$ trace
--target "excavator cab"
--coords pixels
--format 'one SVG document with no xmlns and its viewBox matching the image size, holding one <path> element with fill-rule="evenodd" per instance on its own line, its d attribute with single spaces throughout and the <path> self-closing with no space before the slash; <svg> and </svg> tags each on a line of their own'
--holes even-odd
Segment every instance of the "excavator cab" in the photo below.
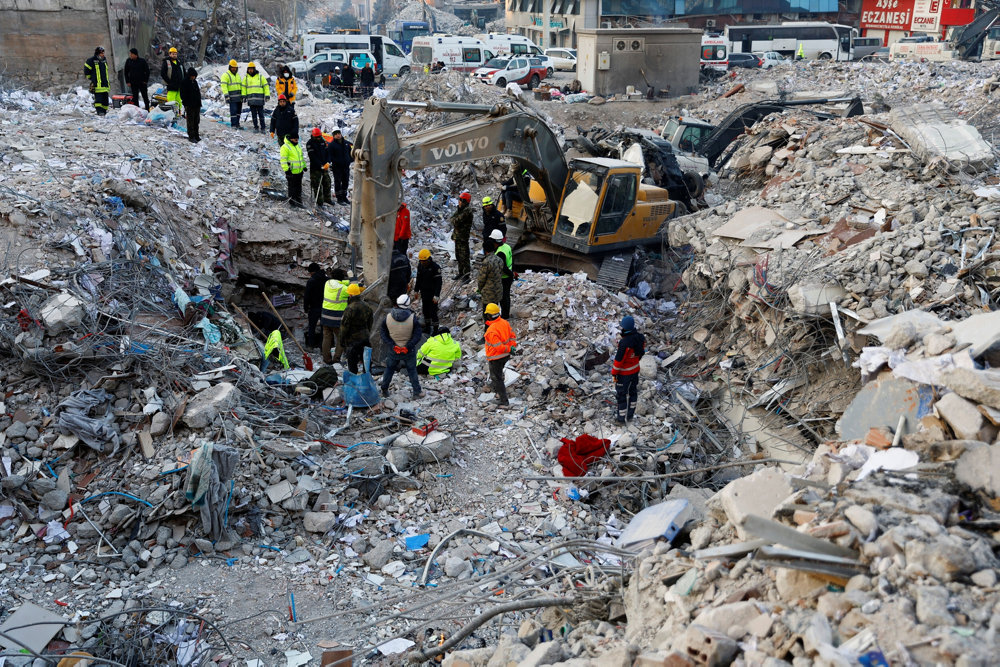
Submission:
<svg viewBox="0 0 1000 667">
<path fill-rule="evenodd" d="M 630 249 L 637 245 L 653 243 L 661 223 L 677 214 L 676 203 L 670 200 L 665 190 L 640 183 L 640 167 L 633 163 L 605 158 L 581 158 L 572 161 L 552 235 L 552 243 L 588 255 Z"/>
</svg>

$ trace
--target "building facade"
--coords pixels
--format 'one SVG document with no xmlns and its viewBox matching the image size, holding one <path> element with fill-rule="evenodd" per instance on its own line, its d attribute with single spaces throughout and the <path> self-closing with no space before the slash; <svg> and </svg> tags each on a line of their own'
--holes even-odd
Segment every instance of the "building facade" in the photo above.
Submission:
<svg viewBox="0 0 1000 667">
<path fill-rule="evenodd" d="M 976 11 L 973 0 L 863 0 L 860 24 L 863 37 L 880 37 L 886 47 L 904 37 L 917 33 L 943 38 L 949 37 L 955 28 L 966 25 L 974 20 Z"/>
</svg>

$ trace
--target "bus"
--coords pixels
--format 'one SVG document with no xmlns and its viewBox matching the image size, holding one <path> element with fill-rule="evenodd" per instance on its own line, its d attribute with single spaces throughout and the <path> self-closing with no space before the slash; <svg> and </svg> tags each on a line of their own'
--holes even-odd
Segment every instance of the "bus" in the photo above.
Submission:
<svg viewBox="0 0 1000 667">
<path fill-rule="evenodd" d="M 703 34 L 701 41 L 700 67 L 703 68 L 725 71 L 728 69 L 728 56 L 727 41 L 723 36 L 716 34 Z"/>
<path fill-rule="evenodd" d="M 801 45 L 805 59 L 816 59 L 845 61 L 851 60 L 853 39 L 857 37 L 857 29 L 844 25 L 832 24 L 824 22 L 785 22 L 774 25 L 733 25 L 726 28 L 725 37 L 732 53 L 746 53 L 774 51 L 787 56 L 795 57 Z"/>
<path fill-rule="evenodd" d="M 431 25 L 426 21 L 411 21 L 397 20 L 388 24 L 388 36 L 401 46 L 404 52 L 409 54 L 412 48 L 412 41 L 414 37 L 428 35 L 431 33 Z"/>
</svg>

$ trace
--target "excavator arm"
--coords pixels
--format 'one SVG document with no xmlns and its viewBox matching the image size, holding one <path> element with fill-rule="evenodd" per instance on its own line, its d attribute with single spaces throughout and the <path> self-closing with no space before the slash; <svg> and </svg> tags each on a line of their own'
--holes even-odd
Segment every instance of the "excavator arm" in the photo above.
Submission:
<svg viewBox="0 0 1000 667">
<path fill-rule="evenodd" d="M 402 102 L 371 98 L 366 102 L 354 144 L 354 189 L 351 218 L 352 263 L 357 271 L 357 251 L 361 252 L 361 265 L 369 283 L 387 274 L 390 263 L 395 217 L 402 191 L 400 175 L 402 169 L 413 170 L 501 156 L 513 157 L 544 189 L 548 205 L 555 218 L 568 173 L 567 161 L 556 136 L 541 118 L 527 110 L 506 105 L 495 106 L 430 102 Z M 390 107 L 405 107 L 465 114 L 470 117 L 400 138 L 390 114 Z"/>
</svg>

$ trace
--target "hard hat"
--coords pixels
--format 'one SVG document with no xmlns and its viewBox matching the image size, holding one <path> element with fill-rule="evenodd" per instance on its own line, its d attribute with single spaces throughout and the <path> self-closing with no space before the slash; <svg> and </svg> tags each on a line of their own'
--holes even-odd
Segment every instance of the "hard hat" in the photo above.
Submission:
<svg viewBox="0 0 1000 667">
<path fill-rule="evenodd" d="M 397 305 L 401 307 L 408 307 L 411 302 L 409 295 L 404 293 L 399 296 L 396 301 Z"/>
<path fill-rule="evenodd" d="M 466 202 L 467 203 L 471 202 L 471 194 L 468 192 L 464 192 L 459 195 L 459 199 Z"/>
<path fill-rule="evenodd" d="M 634 330 L 635 326 L 634 319 L 632 316 L 628 315 L 623 317 L 620 324 L 622 331 L 626 332 Z"/>
<path fill-rule="evenodd" d="M 338 66 L 336 66 L 334 71 L 339 72 L 341 71 L 341 68 Z"/>
<path fill-rule="evenodd" d="M 430 258 L 431 254 L 430 250 L 426 248 L 419 250 L 418 257 L 419 260 L 426 260 Z"/>
<path fill-rule="evenodd" d="M 105 50 L 103 46 L 99 46 L 95 48 L 95 50 L 94 54 L 97 55 L 97 54 L 105 52 Z"/>
<path fill-rule="evenodd" d="M 179 51 L 175 48 L 177 47 L 172 47 L 169 49 L 169 53 L 174 54 L 175 54 Z"/>
<path fill-rule="evenodd" d="M 487 196 L 482 199 L 482 205 L 484 206 L 491 205 L 494 203 L 491 197 Z"/>
<path fill-rule="evenodd" d="M 350 296 L 357 296 L 361 294 L 361 290 L 358 284 L 352 282 L 347 288 L 347 294 Z"/>
<path fill-rule="evenodd" d="M 235 59 L 231 59 L 229 62 L 229 67 L 238 67 L 238 63 Z"/>
<path fill-rule="evenodd" d="M 311 132 L 311 136 L 316 137 L 317 137 L 321 136 L 322 132 L 320 128 L 316 127 L 314 127 Z"/>
<path fill-rule="evenodd" d="M 278 99 L 279 101 L 288 99 L 286 95 L 284 94 L 279 94 Z"/>
<path fill-rule="evenodd" d="M 500 242 L 504 240 L 504 235 L 500 229 L 495 229 L 490 232 L 489 238 L 495 241 Z"/>
<path fill-rule="evenodd" d="M 489 303 L 485 308 L 485 315 L 497 315 L 500 313 L 500 309 L 498 305 L 494 303 Z"/>
<path fill-rule="evenodd" d="M 254 68 L 255 70 L 256 66 L 254 62 L 249 62 L 247 66 L 248 69 Z"/>
</svg>

